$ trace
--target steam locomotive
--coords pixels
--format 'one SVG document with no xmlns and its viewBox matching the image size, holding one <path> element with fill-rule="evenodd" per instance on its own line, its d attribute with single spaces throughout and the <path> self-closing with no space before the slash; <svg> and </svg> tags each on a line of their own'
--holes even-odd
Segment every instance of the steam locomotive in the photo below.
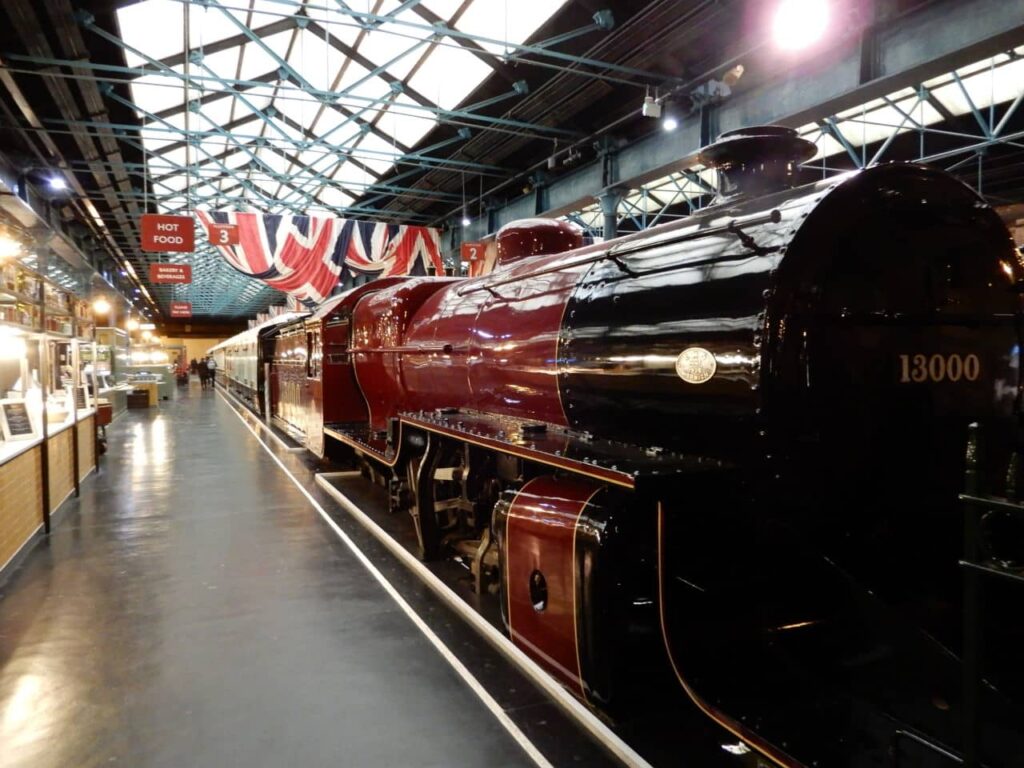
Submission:
<svg viewBox="0 0 1024 768">
<path fill-rule="evenodd" d="M 962 547 L 961 491 L 969 423 L 983 423 L 988 441 L 981 474 L 993 492 L 1003 493 L 1019 426 L 1021 261 L 1001 220 L 974 192 L 940 170 L 909 164 L 886 165 L 793 187 L 798 167 L 815 149 L 789 129 L 768 127 L 728 132 L 701 153 L 701 162 L 718 170 L 722 194 L 715 204 L 680 221 L 587 247 L 575 226 L 549 220 L 516 221 L 497 233 L 498 266 L 482 278 L 417 277 L 380 279 L 335 297 L 310 316 L 285 316 L 227 341 L 214 350 L 229 390 L 296 431 L 313 454 L 343 451 L 389 489 L 392 510 L 409 514 L 423 558 L 457 557 L 470 566 L 478 592 L 497 594 L 504 626 L 515 643 L 584 701 L 613 713 L 644 698 L 652 680 L 665 679 L 763 764 L 799 766 L 943 765 L 960 750 L 965 708 L 960 695 L 958 557 Z M 1024 766 L 1021 666 L 985 669 L 983 743 L 986 766 Z M 1002 628 L 1021 639 L 1021 611 L 1000 613 Z"/>
</svg>

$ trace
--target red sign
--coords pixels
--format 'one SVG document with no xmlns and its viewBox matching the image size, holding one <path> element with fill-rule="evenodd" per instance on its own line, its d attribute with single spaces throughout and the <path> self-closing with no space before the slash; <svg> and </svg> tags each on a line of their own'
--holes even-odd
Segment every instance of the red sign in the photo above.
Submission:
<svg viewBox="0 0 1024 768">
<path fill-rule="evenodd" d="M 190 302 L 176 301 L 172 301 L 170 304 L 170 317 L 175 318 L 188 318 L 192 316 L 192 305 Z"/>
<path fill-rule="evenodd" d="M 187 284 L 192 282 L 192 273 L 191 266 L 187 264 L 167 264 L 157 263 L 150 265 L 150 282 L 157 284 Z"/>
<path fill-rule="evenodd" d="M 465 242 L 461 244 L 461 261 L 464 263 L 470 263 L 484 260 L 486 253 L 486 243 L 480 242 Z"/>
<path fill-rule="evenodd" d="M 142 214 L 141 219 L 141 246 L 143 251 L 152 252 L 190 252 L 194 250 L 195 236 L 193 220 L 191 216 L 184 216 L 149 214 Z"/>
<path fill-rule="evenodd" d="M 239 244 L 239 235 L 237 225 L 229 224 L 210 224 L 208 228 L 208 236 L 211 244 L 219 246 L 235 245 Z"/>
</svg>

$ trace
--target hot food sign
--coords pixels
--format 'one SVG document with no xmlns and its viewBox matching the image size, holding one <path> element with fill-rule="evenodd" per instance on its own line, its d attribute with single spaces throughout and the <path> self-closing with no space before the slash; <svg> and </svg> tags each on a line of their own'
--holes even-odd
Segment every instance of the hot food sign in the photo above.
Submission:
<svg viewBox="0 0 1024 768">
<path fill-rule="evenodd" d="M 153 214 L 143 214 L 140 221 L 141 229 L 141 247 L 144 252 L 190 252 L 194 250 L 195 238 L 194 223 L 191 216 L 184 216 Z"/>
</svg>

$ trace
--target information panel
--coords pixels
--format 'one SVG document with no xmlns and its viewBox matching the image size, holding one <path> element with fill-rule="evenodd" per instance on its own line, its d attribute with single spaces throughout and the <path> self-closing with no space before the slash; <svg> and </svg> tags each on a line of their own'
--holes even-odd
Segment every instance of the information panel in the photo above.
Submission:
<svg viewBox="0 0 1024 768">
<path fill-rule="evenodd" d="M 240 243 L 238 226 L 233 224 L 211 224 L 208 227 L 208 236 L 210 243 L 219 246 L 236 245 Z"/>
<path fill-rule="evenodd" d="M 190 265 L 186 264 L 166 264 L 158 263 L 150 265 L 150 282 L 157 284 L 187 284 L 192 282 L 192 270 Z"/>
<path fill-rule="evenodd" d="M 484 260 L 486 253 L 486 243 L 480 242 L 465 242 L 461 244 L 461 261 L 464 263 L 471 263 Z"/>
<path fill-rule="evenodd" d="M 194 250 L 195 238 L 194 224 L 192 216 L 183 216 L 156 214 L 142 214 L 141 219 L 141 247 L 143 251 L 152 252 L 190 252 Z"/>
<path fill-rule="evenodd" d="M 0 401 L 0 426 L 2 426 L 5 439 L 9 440 L 28 439 L 35 437 L 36 431 L 25 402 L 21 401 Z"/>
<path fill-rule="evenodd" d="M 175 301 L 170 302 L 170 317 L 175 318 L 187 318 L 192 316 L 192 306 L 191 302 Z"/>
</svg>

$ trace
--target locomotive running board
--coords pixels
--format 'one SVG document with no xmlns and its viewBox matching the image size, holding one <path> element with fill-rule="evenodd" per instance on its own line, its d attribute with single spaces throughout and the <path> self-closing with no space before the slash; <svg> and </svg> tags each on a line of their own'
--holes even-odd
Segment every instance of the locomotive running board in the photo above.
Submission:
<svg viewBox="0 0 1024 768">
<path fill-rule="evenodd" d="M 722 463 L 714 459 L 679 454 L 596 438 L 555 425 L 473 411 L 445 409 L 433 412 L 402 413 L 400 417 L 401 424 L 443 435 L 458 440 L 630 489 L 635 489 L 670 483 L 681 475 L 725 468 Z"/>
</svg>

